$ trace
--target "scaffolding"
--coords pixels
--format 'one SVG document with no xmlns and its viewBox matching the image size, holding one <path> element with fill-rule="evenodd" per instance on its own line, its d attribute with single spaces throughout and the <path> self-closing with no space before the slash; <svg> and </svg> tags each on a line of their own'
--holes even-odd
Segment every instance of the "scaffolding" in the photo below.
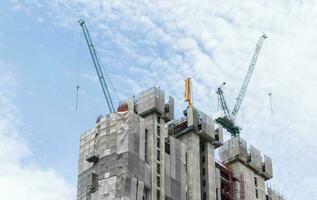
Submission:
<svg viewBox="0 0 317 200">
<path fill-rule="evenodd" d="M 224 165 L 222 164 L 218 161 L 216 161 L 216 167 L 219 169 L 220 173 L 219 172 L 220 178 L 220 186 L 219 190 L 220 192 L 220 196 L 221 200 L 234 200 L 234 180 L 238 180 L 234 177 L 232 169 L 233 168 L 229 165 Z"/>
<path fill-rule="evenodd" d="M 266 193 L 267 200 L 285 200 L 285 197 L 274 189 L 272 187 L 268 186 L 266 187 L 266 191 L 267 195 Z"/>
<path fill-rule="evenodd" d="M 145 123 L 142 118 L 135 114 L 133 109 L 125 112 L 111 113 L 104 117 L 100 118 L 94 129 L 82 135 L 81 140 L 79 164 L 79 171 L 77 193 L 77 200 L 96 199 L 107 199 L 122 198 L 134 196 L 139 196 L 139 199 L 143 197 L 143 190 L 150 185 L 150 170 L 145 161 L 144 143 L 145 131 Z"/>
</svg>

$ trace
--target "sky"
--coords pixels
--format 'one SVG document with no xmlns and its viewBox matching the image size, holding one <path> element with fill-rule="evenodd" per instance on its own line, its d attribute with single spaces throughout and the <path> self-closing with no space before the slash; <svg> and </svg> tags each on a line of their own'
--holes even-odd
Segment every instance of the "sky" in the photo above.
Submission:
<svg viewBox="0 0 317 200">
<path fill-rule="evenodd" d="M 230 108 L 233 107 L 257 41 L 263 32 L 269 36 L 264 42 L 244 101 L 237 117 L 237 123 L 243 128 L 241 136 L 273 159 L 274 178 L 268 183 L 284 194 L 290 200 L 312 199 L 317 193 L 316 187 L 317 151 L 315 143 L 317 139 L 316 107 L 317 97 L 317 43 L 315 39 L 317 34 L 317 3 L 313 0 L 277 0 L 273 1 L 257 0 L 252 1 L 236 0 L 217 1 L 213 0 L 110 1 L 94 0 L 5 0 L 0 2 L 0 189 L 3 199 L 17 200 L 24 199 L 59 200 L 74 199 L 76 194 L 77 164 L 80 134 L 93 127 L 97 116 L 108 112 L 81 29 L 77 22 L 81 18 L 85 20 L 99 55 L 113 83 L 112 96 L 115 103 L 155 85 L 160 87 L 175 98 L 178 118 L 186 106 L 183 101 L 184 79 L 190 76 L 193 80 L 193 97 L 194 105 L 212 116 L 219 111 L 216 90 L 221 83 L 226 82 L 224 93 Z M 80 85 L 78 110 L 76 111 L 76 85 Z M 272 102 L 273 112 L 271 111 L 268 93 L 272 93 Z"/>
</svg>

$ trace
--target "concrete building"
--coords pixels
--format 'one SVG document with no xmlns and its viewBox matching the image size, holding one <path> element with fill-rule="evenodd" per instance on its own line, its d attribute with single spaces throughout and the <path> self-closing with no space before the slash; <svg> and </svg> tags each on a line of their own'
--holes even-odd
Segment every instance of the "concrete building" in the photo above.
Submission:
<svg viewBox="0 0 317 200">
<path fill-rule="evenodd" d="M 223 143 L 223 128 L 214 124 L 214 120 L 206 114 L 194 107 L 190 107 L 184 110 L 184 116 L 179 119 L 174 119 L 174 100 L 171 96 L 165 103 L 165 94 L 161 89 L 154 87 L 127 100 L 119 106 L 118 111 L 99 118 L 96 123 L 96 127 L 82 134 L 80 138 L 80 150 L 78 166 L 77 200 L 108 200 L 112 199 L 123 200 L 154 200 L 158 199 L 177 200 L 257 200 L 276 199 L 272 191 L 268 195 L 265 186 L 265 181 L 272 178 L 272 162 L 268 156 L 263 156 L 263 161 L 259 150 L 252 146 L 248 148 L 246 142 L 241 138 L 237 137 Z M 215 151 L 219 147 L 220 161 L 215 161 Z"/>
<path fill-rule="evenodd" d="M 263 200 L 267 200 L 266 193 L 265 181 L 270 179 L 273 177 L 272 168 L 272 161 L 268 156 L 264 155 L 262 160 L 261 152 L 253 146 L 248 147 L 247 142 L 239 137 L 234 137 L 227 141 L 221 146 L 219 150 L 220 154 L 220 159 L 221 163 L 225 165 L 232 175 L 232 186 L 234 190 L 233 199 L 250 200 L 256 199 Z M 218 176 L 220 175 L 220 172 L 217 172 Z"/>
</svg>

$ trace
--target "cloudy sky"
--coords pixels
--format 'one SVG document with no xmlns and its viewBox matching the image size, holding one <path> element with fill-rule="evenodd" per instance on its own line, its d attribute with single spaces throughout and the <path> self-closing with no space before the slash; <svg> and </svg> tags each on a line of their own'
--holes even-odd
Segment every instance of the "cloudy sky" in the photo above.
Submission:
<svg viewBox="0 0 317 200">
<path fill-rule="evenodd" d="M 223 81 L 227 83 L 224 89 L 229 106 L 233 107 L 256 43 L 262 33 L 269 35 L 264 43 L 247 93 L 236 121 L 243 129 L 241 136 L 273 158 L 274 178 L 269 183 L 287 196 L 289 200 L 311 199 L 317 195 L 316 184 L 317 156 L 317 133 L 316 107 L 317 97 L 317 2 L 313 0 L 277 0 L 273 1 L 257 0 L 250 1 L 232 0 L 225 1 L 203 0 L 172 1 L 168 0 L 155 1 L 41 0 L 8 0 L 0 2 L 0 185 L 1 196 L 11 200 L 31 199 L 52 200 L 64 200 L 73 199 L 75 195 L 79 136 L 83 131 L 93 127 L 97 115 L 108 112 L 104 101 L 80 27 L 76 21 L 80 18 L 85 19 L 99 54 L 111 78 L 117 94 L 112 93 L 115 102 L 155 85 L 160 87 L 176 98 L 178 117 L 185 106 L 183 99 L 183 80 L 189 76 L 194 80 L 194 104 L 206 113 L 212 115 L 218 111 L 216 89 Z M 79 98 L 79 110 L 75 110 L 76 85 L 80 85 Z M 268 93 L 272 92 L 273 114 L 271 111 Z"/>
</svg>

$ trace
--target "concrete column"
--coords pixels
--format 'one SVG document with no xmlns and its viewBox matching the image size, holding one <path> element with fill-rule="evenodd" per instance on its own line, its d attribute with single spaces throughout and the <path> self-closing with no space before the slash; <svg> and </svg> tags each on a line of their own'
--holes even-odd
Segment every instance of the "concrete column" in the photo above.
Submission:
<svg viewBox="0 0 317 200">
<path fill-rule="evenodd" d="M 208 188 L 206 192 L 207 192 L 207 199 L 210 200 L 216 200 L 216 171 L 214 155 L 214 147 L 210 142 L 206 143 L 206 164 L 207 178 L 207 182 L 206 184 Z"/>
<path fill-rule="evenodd" d="M 156 200 L 156 189 L 157 191 L 156 182 L 156 165 L 157 161 L 156 148 L 156 122 L 155 124 L 156 115 L 154 114 L 150 114 L 152 115 L 149 115 L 144 118 L 146 122 L 148 131 L 148 144 L 147 148 L 148 154 L 148 163 L 150 167 L 151 171 L 151 182 L 149 194 L 149 199 L 152 200 Z"/>
<path fill-rule="evenodd" d="M 160 166 L 160 179 L 161 199 L 165 200 L 165 138 L 166 138 L 168 134 L 167 131 L 168 131 L 166 127 L 165 126 L 163 118 L 161 118 L 160 123 L 159 123 L 161 127 L 160 144 L 161 157 Z"/>
<path fill-rule="evenodd" d="M 216 198 L 220 200 L 221 198 L 221 182 L 220 171 L 217 167 L 216 170 L 216 196 L 217 196 Z M 218 194 L 217 192 L 218 190 Z"/>
<path fill-rule="evenodd" d="M 180 138 L 180 140 L 184 143 L 186 147 L 187 157 L 187 187 L 188 200 L 201 200 L 201 194 L 200 173 L 200 143 L 199 136 L 194 133 L 188 133 Z"/>
<path fill-rule="evenodd" d="M 154 113 L 145 117 L 148 127 L 149 138 L 148 139 L 149 164 L 151 168 L 151 199 L 154 200 L 160 200 L 165 198 L 165 188 L 164 170 L 165 172 L 164 166 L 165 142 L 165 138 L 167 135 L 167 130 L 164 125 L 164 120 L 158 116 L 160 115 Z M 160 163 L 160 188 L 159 186 L 160 194 L 160 199 L 157 198 L 157 189 L 158 191 L 157 182 L 157 163 Z M 160 138 L 160 161 L 157 160 L 157 138 Z M 158 134 L 158 125 L 160 128 L 160 134 Z M 161 122 L 157 122 L 159 117 L 161 119 L 159 121 Z"/>
</svg>

